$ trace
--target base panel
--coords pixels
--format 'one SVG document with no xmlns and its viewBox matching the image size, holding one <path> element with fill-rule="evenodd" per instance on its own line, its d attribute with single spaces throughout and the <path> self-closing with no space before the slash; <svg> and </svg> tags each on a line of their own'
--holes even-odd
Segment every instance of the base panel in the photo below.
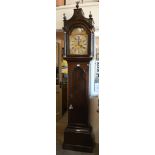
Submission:
<svg viewBox="0 0 155 155">
<path fill-rule="evenodd" d="M 64 138 L 63 149 L 65 149 L 77 151 L 86 152 L 91 152 L 89 153 L 93 152 L 94 143 L 91 133 L 91 129 L 89 128 L 71 128 L 67 127 L 65 130 L 64 134 Z"/>
</svg>

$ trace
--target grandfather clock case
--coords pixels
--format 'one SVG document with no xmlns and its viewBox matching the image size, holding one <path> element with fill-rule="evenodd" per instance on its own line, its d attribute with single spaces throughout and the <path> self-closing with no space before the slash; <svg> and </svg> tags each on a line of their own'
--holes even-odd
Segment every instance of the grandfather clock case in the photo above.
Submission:
<svg viewBox="0 0 155 155">
<path fill-rule="evenodd" d="M 91 13 L 89 14 L 89 18 L 85 18 L 82 8 L 79 8 L 79 4 L 77 1 L 76 7 L 74 11 L 73 15 L 68 21 L 64 13 L 64 28 L 63 26 L 64 34 L 64 52 L 63 57 L 67 60 L 68 64 L 68 87 L 67 91 L 68 113 L 68 124 L 64 132 L 64 137 L 63 148 L 71 150 L 87 152 L 92 152 L 93 150 L 94 142 L 92 134 L 92 130 L 91 126 L 89 122 L 89 91 L 90 85 L 89 72 L 90 61 L 92 60 L 94 53 L 94 22 Z"/>
</svg>

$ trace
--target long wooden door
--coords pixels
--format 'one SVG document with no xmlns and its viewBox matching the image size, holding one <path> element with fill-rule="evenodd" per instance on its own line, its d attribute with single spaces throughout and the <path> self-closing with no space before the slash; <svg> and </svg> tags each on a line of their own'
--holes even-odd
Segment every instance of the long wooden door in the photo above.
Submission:
<svg viewBox="0 0 155 155">
<path fill-rule="evenodd" d="M 89 68 L 87 64 L 88 63 L 70 63 L 69 68 L 69 81 L 70 85 L 69 92 L 70 95 L 68 96 L 69 98 L 69 103 L 68 107 L 69 111 L 68 113 L 69 117 L 68 120 L 69 124 L 77 124 L 80 126 L 86 126 L 88 121 L 88 92 L 86 88 L 88 87 L 88 76 Z"/>
</svg>

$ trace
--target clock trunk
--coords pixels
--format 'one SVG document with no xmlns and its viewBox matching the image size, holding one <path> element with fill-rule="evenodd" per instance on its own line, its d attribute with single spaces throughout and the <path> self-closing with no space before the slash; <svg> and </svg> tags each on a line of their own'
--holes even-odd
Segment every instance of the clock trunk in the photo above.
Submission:
<svg viewBox="0 0 155 155">
<path fill-rule="evenodd" d="M 68 125 L 64 133 L 64 142 L 63 147 L 64 149 L 68 149 L 80 151 L 92 152 L 93 150 L 93 138 L 91 132 L 91 127 L 89 123 L 89 117 L 88 119 L 89 113 L 89 62 L 68 62 Z"/>
<path fill-rule="evenodd" d="M 87 124 L 88 120 L 88 90 L 87 92 L 88 82 L 89 68 L 88 63 L 84 63 L 76 62 L 78 63 L 69 62 L 69 75 L 68 84 L 69 82 L 68 91 L 68 110 L 69 108 L 68 114 L 69 118 L 68 119 L 68 123 L 71 124 L 75 125 L 84 126 Z M 72 105 L 73 109 L 71 107 Z"/>
</svg>

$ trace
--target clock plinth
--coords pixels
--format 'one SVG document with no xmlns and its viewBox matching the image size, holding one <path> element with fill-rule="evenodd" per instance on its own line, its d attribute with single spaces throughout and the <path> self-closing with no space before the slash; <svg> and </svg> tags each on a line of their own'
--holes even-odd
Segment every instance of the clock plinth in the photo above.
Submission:
<svg viewBox="0 0 155 155">
<path fill-rule="evenodd" d="M 91 133 L 91 127 L 78 127 L 80 128 L 74 127 L 69 127 L 69 126 L 65 129 L 64 136 L 64 140 L 63 147 L 64 149 L 68 149 L 76 151 L 91 152 L 89 153 L 93 152 L 94 141 Z"/>
<path fill-rule="evenodd" d="M 67 92 L 68 114 L 68 124 L 64 132 L 64 137 L 63 148 L 76 151 L 91 152 L 93 151 L 94 143 L 94 139 L 92 135 L 92 129 L 89 122 L 89 92 L 90 84 L 89 73 L 90 67 L 89 69 L 89 64 L 93 57 L 94 51 L 94 29 L 92 16 L 89 18 L 85 18 L 82 8 L 76 8 L 72 17 L 68 20 L 64 17 L 64 53 L 63 57 L 67 60 L 68 64 L 68 83 Z"/>
</svg>

